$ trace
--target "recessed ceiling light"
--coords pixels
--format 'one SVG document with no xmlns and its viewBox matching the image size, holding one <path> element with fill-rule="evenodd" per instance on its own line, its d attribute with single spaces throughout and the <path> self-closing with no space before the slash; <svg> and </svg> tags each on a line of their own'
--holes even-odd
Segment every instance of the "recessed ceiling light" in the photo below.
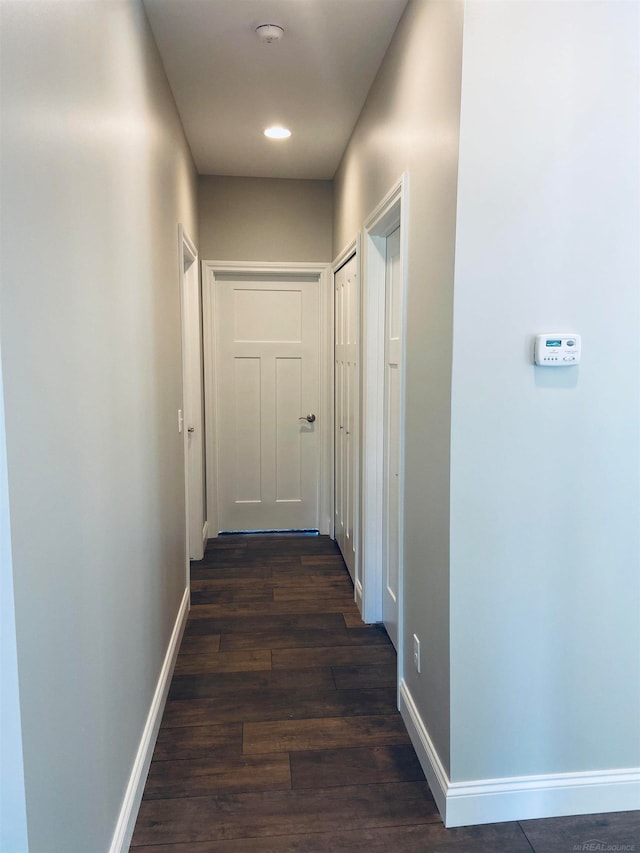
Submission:
<svg viewBox="0 0 640 853">
<path fill-rule="evenodd" d="M 264 135 L 272 139 L 285 139 L 291 137 L 291 132 L 289 129 L 279 126 L 274 126 L 266 129 L 265 128 Z"/>
</svg>

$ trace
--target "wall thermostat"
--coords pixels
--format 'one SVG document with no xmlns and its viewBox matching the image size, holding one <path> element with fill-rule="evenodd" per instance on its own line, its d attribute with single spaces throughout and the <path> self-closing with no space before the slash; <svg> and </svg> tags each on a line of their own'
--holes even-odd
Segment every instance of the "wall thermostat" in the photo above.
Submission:
<svg viewBox="0 0 640 853">
<path fill-rule="evenodd" d="M 548 367 L 567 367 L 579 364 L 581 351 L 581 340 L 579 335 L 562 333 L 536 334 L 534 349 L 534 361 L 536 365 Z"/>
</svg>

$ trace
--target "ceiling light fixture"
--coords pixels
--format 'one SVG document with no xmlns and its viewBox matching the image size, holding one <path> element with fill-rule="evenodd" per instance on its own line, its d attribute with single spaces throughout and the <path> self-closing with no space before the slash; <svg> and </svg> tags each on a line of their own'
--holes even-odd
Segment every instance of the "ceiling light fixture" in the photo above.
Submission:
<svg viewBox="0 0 640 853">
<path fill-rule="evenodd" d="M 265 24 L 257 26 L 255 31 L 257 36 L 263 43 L 270 44 L 281 40 L 284 34 L 284 29 L 280 26 L 276 24 Z"/>
<path fill-rule="evenodd" d="M 289 129 L 279 126 L 274 126 L 264 130 L 264 135 L 271 139 L 285 139 L 291 137 L 291 132 Z"/>
</svg>

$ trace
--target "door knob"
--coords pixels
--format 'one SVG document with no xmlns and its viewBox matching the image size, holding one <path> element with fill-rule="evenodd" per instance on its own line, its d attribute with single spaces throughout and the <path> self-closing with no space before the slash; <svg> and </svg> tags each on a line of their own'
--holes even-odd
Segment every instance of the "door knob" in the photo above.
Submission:
<svg viewBox="0 0 640 853">
<path fill-rule="evenodd" d="M 299 420 L 305 420 L 309 423 L 314 423 L 316 419 L 316 418 L 315 414 L 311 413 L 310 414 L 300 417 Z"/>
</svg>

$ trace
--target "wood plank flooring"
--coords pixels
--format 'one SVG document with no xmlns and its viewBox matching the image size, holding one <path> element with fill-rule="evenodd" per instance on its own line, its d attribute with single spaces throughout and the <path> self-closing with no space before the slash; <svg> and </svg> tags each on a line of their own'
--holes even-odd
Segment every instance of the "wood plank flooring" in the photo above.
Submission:
<svg viewBox="0 0 640 853">
<path fill-rule="evenodd" d="M 132 842 L 132 853 L 391 853 L 566 853 L 596 839 L 607 849 L 640 850 L 640 812 L 517 822 L 445 830 L 396 706 L 394 650 L 382 626 L 363 626 L 353 601 L 353 588 L 336 544 L 326 537 L 286 535 L 229 536 L 210 541 L 203 561 L 192 564 L 192 608 L 179 655 Z"/>
</svg>

